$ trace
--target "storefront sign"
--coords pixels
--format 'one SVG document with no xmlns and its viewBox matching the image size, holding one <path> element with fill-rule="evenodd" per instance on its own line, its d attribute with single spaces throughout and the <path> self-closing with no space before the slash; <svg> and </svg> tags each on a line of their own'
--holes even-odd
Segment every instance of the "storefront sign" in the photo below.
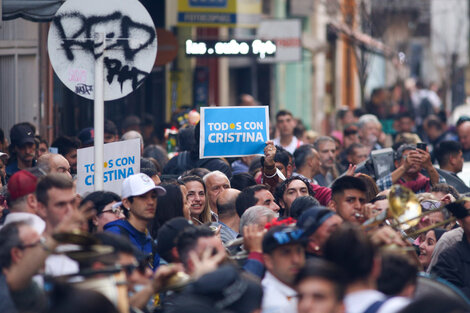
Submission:
<svg viewBox="0 0 470 313">
<path fill-rule="evenodd" d="M 185 51 L 187 56 L 208 57 L 236 57 L 257 56 L 262 59 L 275 56 L 277 49 L 276 45 L 271 40 L 265 41 L 260 40 L 248 41 L 242 41 L 233 39 L 229 41 L 198 41 L 186 40 Z"/>
<path fill-rule="evenodd" d="M 258 26 L 261 18 L 261 0 L 178 0 L 178 26 L 221 27 L 250 27 L 254 28 Z"/>
</svg>

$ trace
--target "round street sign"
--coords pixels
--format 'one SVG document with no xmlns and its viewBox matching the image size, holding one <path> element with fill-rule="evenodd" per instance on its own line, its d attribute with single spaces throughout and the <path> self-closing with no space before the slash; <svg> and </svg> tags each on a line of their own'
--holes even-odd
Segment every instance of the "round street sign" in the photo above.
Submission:
<svg viewBox="0 0 470 313">
<path fill-rule="evenodd" d="M 71 90 L 77 94 L 89 99 L 94 99 L 94 84 L 95 60 L 102 55 L 94 42 L 94 33 L 106 33 L 106 49 L 104 53 L 104 100 L 112 100 L 124 97 L 135 90 L 152 70 L 155 61 L 157 50 L 157 37 L 154 24 L 149 14 L 141 3 L 136 0 L 67 0 L 57 12 L 49 30 L 48 43 L 49 56 L 53 67 L 60 80 Z"/>
</svg>

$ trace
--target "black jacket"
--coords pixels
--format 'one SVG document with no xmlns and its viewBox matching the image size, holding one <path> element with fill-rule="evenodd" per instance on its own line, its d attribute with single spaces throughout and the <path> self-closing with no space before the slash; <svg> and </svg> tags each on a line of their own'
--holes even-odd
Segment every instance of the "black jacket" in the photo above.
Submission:
<svg viewBox="0 0 470 313">
<path fill-rule="evenodd" d="M 444 279 L 458 287 L 467 297 L 470 297 L 470 245 L 466 238 L 465 233 L 462 239 L 463 240 L 444 250 L 440 255 L 437 262 L 432 269 L 432 273 Z"/>
<path fill-rule="evenodd" d="M 232 175 L 231 169 L 229 165 L 221 159 L 215 158 L 199 159 L 197 155 L 191 152 L 187 151 L 183 151 L 176 156 L 171 159 L 165 166 L 163 170 L 163 175 L 181 175 L 184 171 L 189 170 L 195 168 L 205 168 L 211 171 L 219 170 L 223 173 L 230 179 Z"/>
<path fill-rule="evenodd" d="M 460 194 L 470 192 L 470 187 L 466 185 L 464 181 L 461 179 L 455 174 L 444 170 L 435 168 L 438 171 L 439 175 L 445 179 L 447 184 L 452 186 L 456 188 L 456 189 Z"/>
</svg>

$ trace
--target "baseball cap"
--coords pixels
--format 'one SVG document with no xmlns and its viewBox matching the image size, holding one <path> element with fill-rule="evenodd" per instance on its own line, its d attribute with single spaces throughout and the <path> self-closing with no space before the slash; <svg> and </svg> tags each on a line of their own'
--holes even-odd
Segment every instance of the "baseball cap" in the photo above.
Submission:
<svg viewBox="0 0 470 313">
<path fill-rule="evenodd" d="M 34 144 L 35 143 L 34 136 L 35 135 L 33 129 L 28 125 L 23 123 L 21 124 L 17 124 L 12 127 L 10 131 L 10 139 L 12 144 L 16 146 L 22 146 L 28 143 Z"/>
<path fill-rule="evenodd" d="M 316 207 L 308 209 L 301 214 L 297 222 L 297 227 L 304 231 L 304 237 L 308 237 L 316 232 L 317 230 L 327 219 L 335 214 L 334 212 L 324 207 Z"/>
<path fill-rule="evenodd" d="M 139 173 L 130 176 L 126 178 L 123 182 L 122 189 L 122 199 L 128 198 L 132 196 L 137 196 L 142 195 L 146 193 L 151 190 L 155 189 L 157 191 L 157 195 L 161 196 L 166 194 L 166 190 L 162 187 L 156 185 L 150 177 L 143 173 Z"/>
<path fill-rule="evenodd" d="M 293 244 L 304 244 L 305 240 L 303 236 L 303 230 L 296 227 L 292 226 L 281 225 L 270 228 L 263 238 L 262 245 L 263 253 L 270 253 L 277 248 L 281 246 Z"/>
<path fill-rule="evenodd" d="M 13 201 L 24 196 L 35 192 L 37 184 L 37 177 L 33 175 L 33 174 L 26 170 L 20 170 L 13 175 L 9 180 L 7 186 L 9 194 L 9 201 Z"/>
<path fill-rule="evenodd" d="M 83 145 L 89 145 L 94 143 L 94 129 L 90 127 L 82 129 L 79 133 L 78 136 L 78 137 L 82 144 Z"/>
<path fill-rule="evenodd" d="M 162 225 L 158 231 L 157 240 L 158 243 L 157 248 L 157 252 L 159 255 L 163 255 L 171 250 L 176 244 L 175 240 L 180 233 L 186 228 L 195 227 L 191 222 L 187 220 L 183 217 L 176 217 L 166 222 Z M 171 260 L 165 260 L 169 262 Z"/>
<path fill-rule="evenodd" d="M 10 157 L 9 156 L 7 153 L 2 152 L 0 152 L 0 159 L 6 160 Z"/>
</svg>

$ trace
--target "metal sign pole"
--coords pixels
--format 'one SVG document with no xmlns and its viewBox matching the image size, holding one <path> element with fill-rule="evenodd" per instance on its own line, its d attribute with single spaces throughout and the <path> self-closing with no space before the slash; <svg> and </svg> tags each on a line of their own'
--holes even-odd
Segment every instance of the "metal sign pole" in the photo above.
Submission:
<svg viewBox="0 0 470 313">
<path fill-rule="evenodd" d="M 102 32 L 100 33 L 95 33 L 94 38 L 94 44 L 98 56 L 95 60 L 94 106 L 94 157 L 95 161 L 94 178 L 94 191 L 102 191 L 104 187 L 104 109 L 104 55 L 106 47 L 106 34 Z"/>
</svg>

